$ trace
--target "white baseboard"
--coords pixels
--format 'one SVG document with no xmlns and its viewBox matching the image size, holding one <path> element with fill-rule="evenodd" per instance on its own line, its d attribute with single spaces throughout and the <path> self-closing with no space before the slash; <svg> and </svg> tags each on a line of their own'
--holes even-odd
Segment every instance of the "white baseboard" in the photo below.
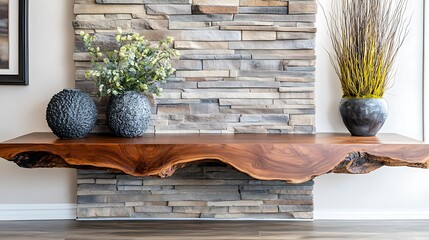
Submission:
<svg viewBox="0 0 429 240">
<path fill-rule="evenodd" d="M 425 210 L 364 210 L 326 210 L 322 211 L 314 211 L 314 219 L 317 220 L 429 220 L 429 211 Z"/>
<path fill-rule="evenodd" d="M 48 220 L 71 219 L 76 219 L 76 204 L 0 204 L 0 221 L 9 220 L 9 221 L 16 220 Z M 390 210 L 392 211 L 384 210 L 329 210 L 317 211 L 314 212 L 314 219 L 317 220 L 429 220 L 429 211 L 425 210 Z"/>
<path fill-rule="evenodd" d="M 76 219 L 76 204 L 0 204 L 0 221 L 3 220 L 47 220 L 70 219 Z"/>
</svg>

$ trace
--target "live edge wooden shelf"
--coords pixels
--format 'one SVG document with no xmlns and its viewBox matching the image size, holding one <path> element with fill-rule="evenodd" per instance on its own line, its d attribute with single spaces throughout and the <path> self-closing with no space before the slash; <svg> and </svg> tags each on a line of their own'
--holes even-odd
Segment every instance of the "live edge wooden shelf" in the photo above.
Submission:
<svg viewBox="0 0 429 240">
<path fill-rule="evenodd" d="M 183 134 L 177 135 L 146 135 L 140 138 L 119 138 L 105 134 L 90 134 L 88 138 L 75 140 L 60 140 L 51 133 L 32 133 L 21 137 L 0 143 L 0 157 L 14 162 L 24 168 L 48 168 L 59 167 L 83 169 L 108 169 L 122 172 L 136 176 L 145 176 L 156 175 L 163 177 L 172 175 L 176 169 L 183 167 L 192 162 L 204 160 L 217 160 L 228 164 L 240 171 L 260 180 L 283 180 L 293 183 L 301 183 L 327 173 L 365 174 L 384 166 L 404 166 L 422 168 L 429 168 L 429 146 L 418 141 L 402 136 L 394 134 L 380 134 L 376 137 L 352 137 L 347 134 L 285 135 L 246 134 L 226 135 Z"/>
</svg>

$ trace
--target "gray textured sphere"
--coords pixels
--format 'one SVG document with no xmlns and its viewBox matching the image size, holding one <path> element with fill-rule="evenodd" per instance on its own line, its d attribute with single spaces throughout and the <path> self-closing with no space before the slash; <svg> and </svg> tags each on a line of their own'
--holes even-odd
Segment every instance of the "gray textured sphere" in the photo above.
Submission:
<svg viewBox="0 0 429 240">
<path fill-rule="evenodd" d="M 122 137 L 138 137 L 142 136 L 147 129 L 151 115 L 150 103 L 147 97 L 143 94 L 139 92 L 131 91 L 115 96 L 111 96 L 107 109 L 107 122 L 109 126 L 116 135 Z"/>
<path fill-rule="evenodd" d="M 46 119 L 49 126 L 55 135 L 63 139 L 68 139 L 83 138 L 94 128 L 97 118 L 97 111 L 95 103 L 89 95 L 77 89 L 64 89 L 64 90 L 54 95 L 48 105 L 46 112 Z"/>
</svg>

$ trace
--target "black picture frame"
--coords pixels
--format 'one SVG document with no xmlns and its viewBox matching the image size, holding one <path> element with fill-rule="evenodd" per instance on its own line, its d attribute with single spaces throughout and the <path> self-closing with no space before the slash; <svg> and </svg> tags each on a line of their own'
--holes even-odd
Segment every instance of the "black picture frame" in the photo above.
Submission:
<svg viewBox="0 0 429 240">
<path fill-rule="evenodd" d="M 29 85 L 29 70 L 28 65 L 29 67 L 28 50 L 28 0 L 19 0 L 18 20 L 19 18 L 18 29 L 19 35 L 18 39 L 18 44 L 19 48 L 18 53 L 18 74 L 4 75 L 0 74 L 0 85 Z M 15 1 L 17 0 L 10 0 Z"/>
</svg>

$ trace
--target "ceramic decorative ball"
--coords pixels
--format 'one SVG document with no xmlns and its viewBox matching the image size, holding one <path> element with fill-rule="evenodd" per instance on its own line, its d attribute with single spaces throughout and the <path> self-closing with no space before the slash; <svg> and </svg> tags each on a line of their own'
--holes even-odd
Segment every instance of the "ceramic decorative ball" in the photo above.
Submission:
<svg viewBox="0 0 429 240">
<path fill-rule="evenodd" d="M 150 102 L 148 98 L 143 94 L 139 92 L 134 91 L 130 91 L 122 94 L 111 97 L 107 109 L 107 122 L 112 131 L 118 136 L 123 137 L 138 137 L 142 136 L 147 129 L 151 115 L 151 111 Z"/>
<path fill-rule="evenodd" d="M 92 98 L 88 94 L 76 89 L 64 89 L 64 90 L 54 95 L 48 105 L 46 112 L 46 119 L 49 126 L 55 135 L 62 139 L 73 139 L 84 138 L 94 128 L 97 118 L 97 111 L 96 106 Z"/>
</svg>

